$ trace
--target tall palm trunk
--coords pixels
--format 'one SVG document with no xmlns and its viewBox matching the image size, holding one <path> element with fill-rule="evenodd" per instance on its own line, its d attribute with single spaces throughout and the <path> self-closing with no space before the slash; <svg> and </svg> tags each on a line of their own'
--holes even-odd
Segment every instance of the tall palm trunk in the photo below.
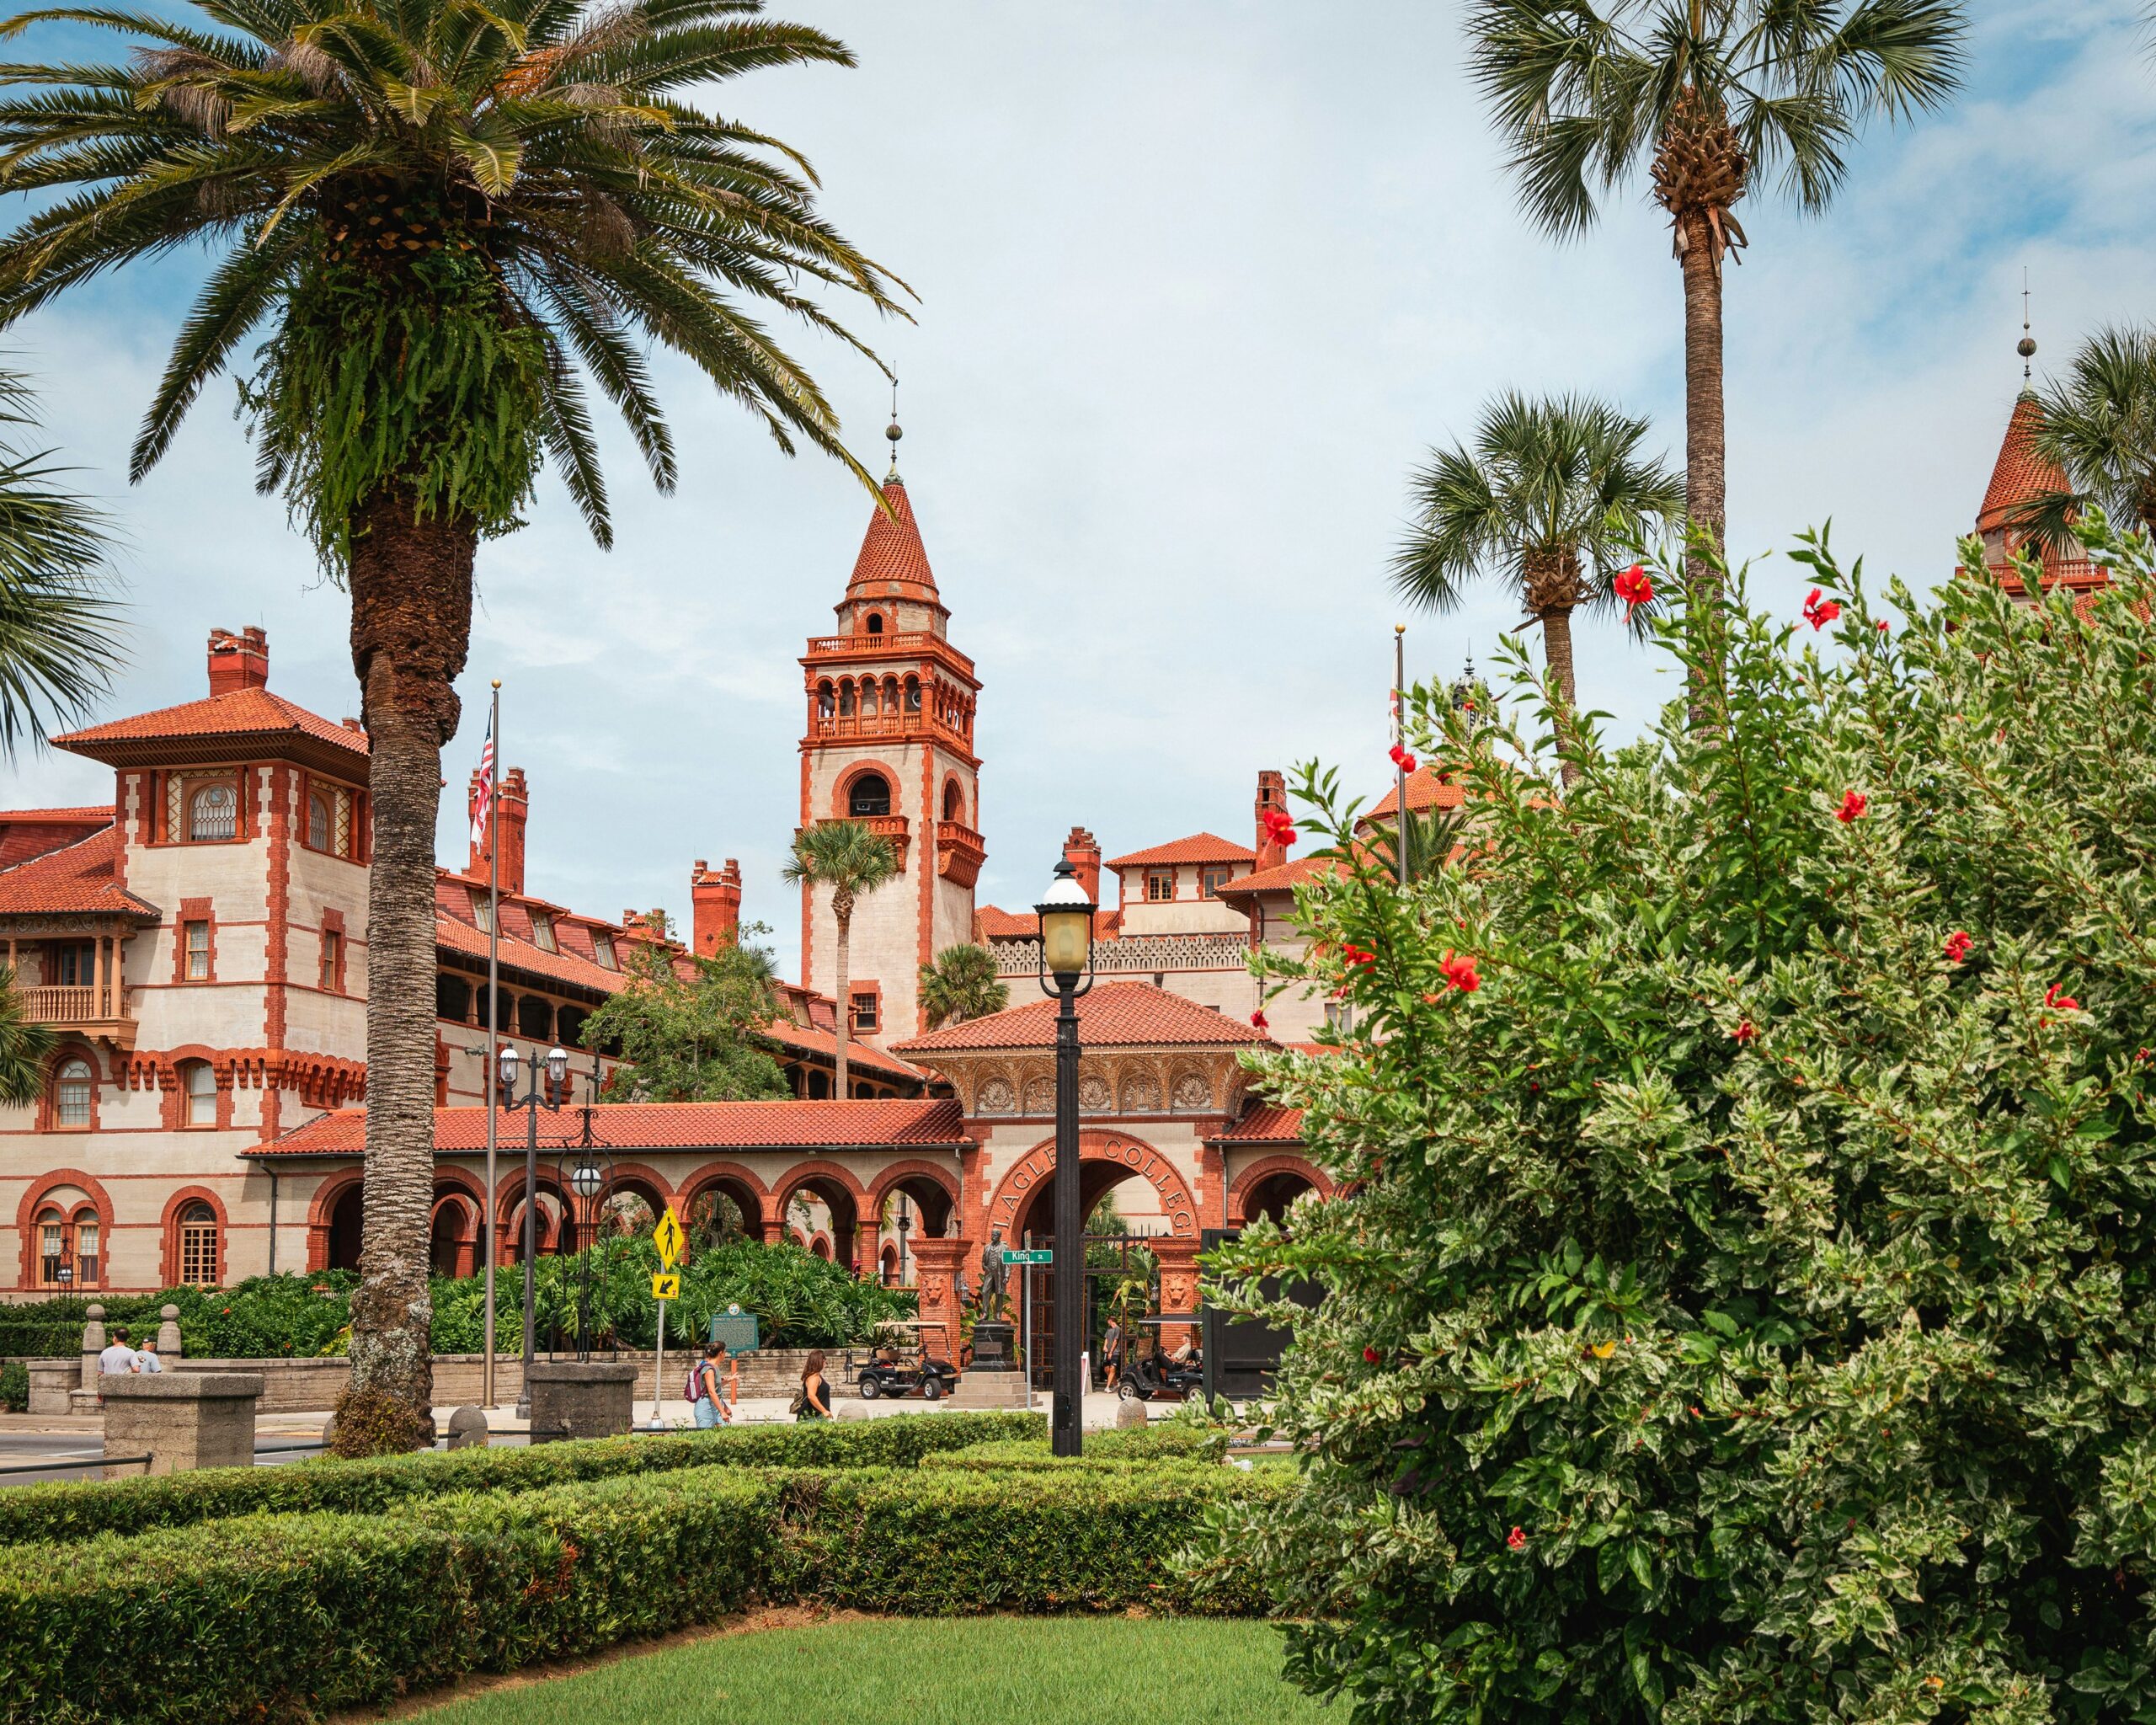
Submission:
<svg viewBox="0 0 2156 1725">
<path fill-rule="evenodd" d="M 1726 442 L 1724 385 L 1722 280 L 1718 245 L 1706 213 L 1691 211 L 1683 217 L 1685 242 L 1680 256 L 1685 314 L 1686 446 L 1687 514 L 1691 525 L 1706 534 L 1717 551 L 1724 547 L 1726 524 Z M 1688 590 L 1703 595 L 1716 584 L 1712 568 L 1702 556 L 1688 548 L 1685 563 Z"/>
<path fill-rule="evenodd" d="M 467 520 L 416 519 L 409 494 L 385 490 L 370 500 L 350 554 L 351 643 L 370 742 L 372 831 L 368 915 L 367 1076 L 361 1284 L 352 1302 L 351 1375 L 339 1412 L 340 1449 L 358 1453 L 400 1447 L 433 1433 L 429 1235 L 434 1184 L 435 908 L 435 843 L 444 745 L 456 729 L 461 705 L 452 686 L 468 649 L 476 530 Z"/>
<path fill-rule="evenodd" d="M 1543 631 L 1546 670 L 1556 697 L 1553 721 L 1561 750 L 1574 738 L 1572 720 L 1577 700 L 1571 619 L 1572 611 L 1586 598 L 1578 553 L 1572 549 L 1543 547 L 1525 553 L 1522 570 L 1524 595 L 1529 611 L 1540 622 Z M 1563 782 L 1569 787 L 1577 777 L 1577 766 L 1566 760 L 1561 769 Z"/>
<path fill-rule="evenodd" d="M 1555 607 L 1543 616 L 1542 622 L 1546 667 L 1560 702 L 1556 720 L 1561 747 L 1569 747 L 1573 740 L 1572 717 L 1576 704 L 1576 689 L 1570 606 Z M 1579 770 L 1576 762 L 1567 756 L 1561 765 L 1562 782 L 1568 788 L 1577 780 Z"/>
<path fill-rule="evenodd" d="M 848 1044 L 849 1021 L 850 922 L 856 895 L 843 887 L 834 889 L 832 905 L 835 927 L 835 964 L 836 1001 L 834 1013 L 835 1051 L 835 1095 L 839 1100 L 847 1099 L 851 1092 Z"/>
</svg>

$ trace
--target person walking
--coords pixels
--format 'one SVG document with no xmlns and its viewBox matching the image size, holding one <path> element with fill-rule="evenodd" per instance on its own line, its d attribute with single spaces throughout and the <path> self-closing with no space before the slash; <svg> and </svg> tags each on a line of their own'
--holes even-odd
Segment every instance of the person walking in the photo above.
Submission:
<svg viewBox="0 0 2156 1725">
<path fill-rule="evenodd" d="M 823 1374 L 825 1354 L 821 1349 L 810 1351 L 803 1368 L 800 1390 L 793 1402 L 793 1410 L 799 1422 L 831 1418 L 829 1387 Z"/>
<path fill-rule="evenodd" d="M 718 1386 L 726 1418 L 729 1422 L 738 1407 L 740 1392 L 740 1379 L 738 1360 L 723 1341 L 715 1344 L 717 1354 L 716 1365 Z"/>
<path fill-rule="evenodd" d="M 163 1368 L 160 1357 L 157 1350 L 156 1338 L 152 1335 L 136 1353 L 136 1371 L 147 1374 L 162 1373 Z"/>
<path fill-rule="evenodd" d="M 133 1375 L 142 1370 L 138 1356 L 129 1343 L 129 1331 L 124 1327 L 117 1327 L 109 1332 L 110 1341 L 99 1355 L 99 1375 Z"/>
<path fill-rule="evenodd" d="M 697 1393 L 691 1407 L 695 1425 L 699 1429 L 713 1429 L 723 1422 L 730 1422 L 731 1414 L 724 1402 L 718 1358 L 723 1351 L 720 1343 L 705 1343 L 701 1359 L 695 1368 L 695 1382 Z"/>
</svg>

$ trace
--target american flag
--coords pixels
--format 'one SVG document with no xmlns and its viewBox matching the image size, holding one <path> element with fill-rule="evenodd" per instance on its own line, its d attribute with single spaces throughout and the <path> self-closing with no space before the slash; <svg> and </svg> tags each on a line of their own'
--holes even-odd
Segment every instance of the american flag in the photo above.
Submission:
<svg viewBox="0 0 2156 1725">
<path fill-rule="evenodd" d="M 472 804 L 471 844 L 476 848 L 485 843 L 494 788 L 495 770 L 495 742 L 492 717 L 482 751 Z"/>
</svg>

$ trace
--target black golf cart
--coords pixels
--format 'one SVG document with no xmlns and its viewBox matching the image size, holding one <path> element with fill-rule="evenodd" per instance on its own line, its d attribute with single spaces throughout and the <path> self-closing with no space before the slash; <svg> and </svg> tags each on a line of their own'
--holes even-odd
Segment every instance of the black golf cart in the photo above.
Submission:
<svg viewBox="0 0 2156 1725">
<path fill-rule="evenodd" d="M 925 1345 L 925 1331 L 934 1330 L 941 1334 L 947 1327 L 941 1322 L 911 1320 L 887 1320 L 878 1325 L 876 1343 L 866 1354 L 847 1354 L 846 1370 L 856 1376 L 859 1394 L 867 1401 L 921 1393 L 925 1400 L 937 1401 L 957 1387 L 960 1377 L 957 1369 L 946 1359 L 931 1356 Z"/>
<path fill-rule="evenodd" d="M 1136 1324 L 1151 1329 L 1152 1334 L 1126 1346 L 1116 1391 L 1120 1399 L 1149 1402 L 1159 1395 L 1184 1399 L 1201 1387 L 1203 1377 L 1202 1355 L 1194 1348 L 1187 1363 L 1173 1361 L 1162 1348 L 1161 1331 L 1166 1327 L 1190 1327 L 1200 1322 L 1197 1314 L 1170 1314 L 1137 1319 Z"/>
</svg>

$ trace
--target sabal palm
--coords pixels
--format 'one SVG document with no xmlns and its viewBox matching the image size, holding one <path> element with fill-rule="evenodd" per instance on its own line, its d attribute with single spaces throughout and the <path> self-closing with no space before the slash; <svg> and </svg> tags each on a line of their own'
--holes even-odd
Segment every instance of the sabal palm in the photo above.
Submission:
<svg viewBox="0 0 2156 1725">
<path fill-rule="evenodd" d="M 829 890 L 835 925 L 835 1095 L 841 1099 L 849 1096 L 850 924 L 857 900 L 889 882 L 898 873 L 898 857 L 889 840 L 855 820 L 833 820 L 818 823 L 798 832 L 782 878 L 789 884 Z"/>
<path fill-rule="evenodd" d="M 1574 706 L 1576 692 L 1571 619 L 1574 611 L 1621 608 L 1612 584 L 1639 540 L 1683 513 L 1683 482 L 1659 460 L 1640 451 L 1649 425 L 1601 401 L 1577 395 L 1534 400 L 1508 393 L 1486 408 L 1470 443 L 1437 451 L 1412 479 L 1413 523 L 1393 563 L 1396 587 L 1409 600 L 1441 611 L 1458 606 L 1469 579 L 1492 576 L 1516 586 L 1526 614 L 1541 625 L 1549 676 L 1564 709 Z"/>
<path fill-rule="evenodd" d="M 994 954 L 986 948 L 969 943 L 948 947 L 937 955 L 935 964 L 920 968 L 919 1001 L 924 1028 L 932 1029 L 947 1022 L 984 1017 L 1002 1010 L 1008 1001 L 1008 987 L 998 978 Z"/>
<path fill-rule="evenodd" d="M 1823 211 L 1847 174 L 1847 151 L 1871 117 L 1898 121 L 1942 104 L 1958 86 L 1967 23 L 1960 0 L 1475 0 L 1470 20 L 1473 72 L 1513 152 L 1512 163 L 1529 217 L 1555 237 L 1572 237 L 1594 222 L 1600 197 L 1641 169 L 1671 223 L 1684 291 L 1688 503 L 1693 525 L 1720 547 L 1726 522 L 1721 261 L 1746 242 L 1732 208 L 1767 174 L 1805 211 Z M 1705 558 L 1688 558 L 1688 583 L 1701 588 L 1714 579 Z"/>
<path fill-rule="evenodd" d="M 50 465 L 49 452 L 24 452 L 4 440 L 6 429 L 35 425 L 34 390 L 21 374 L 0 366 L 0 755 L 12 760 L 22 743 L 40 744 L 54 726 L 88 717 L 121 660 L 119 610 L 109 598 L 107 522 L 96 505 L 56 483 L 62 470 Z"/>
<path fill-rule="evenodd" d="M 2041 494 L 2027 505 L 2015 523 L 2041 542 L 2063 549 L 2078 547 L 2068 524 L 2074 515 L 2095 504 L 2120 525 L 2156 534 L 2156 332 L 2145 328 L 2105 327 L 2082 343 L 2063 378 L 2053 380 L 2038 396 L 2041 416 L 2035 438 L 2036 451 L 2065 471 L 2069 489 Z"/>
<path fill-rule="evenodd" d="M 0 964 L 0 1103 L 19 1106 L 33 1104 L 43 1095 L 47 1075 L 57 1044 L 57 1035 L 51 1027 L 29 1018 L 22 996 L 16 991 L 16 974 L 13 969 Z"/>
<path fill-rule="evenodd" d="M 137 476 L 157 461 L 202 389 L 258 334 L 264 337 L 241 393 L 256 441 L 259 487 L 280 491 L 351 596 L 351 644 L 371 754 L 367 1160 L 362 1288 L 354 1303 L 351 1390 L 424 1423 L 430 1396 L 425 1249 L 432 1188 L 434 846 L 442 744 L 456 729 L 477 542 L 514 529 L 550 456 L 597 539 L 608 542 L 607 509 L 586 392 L 594 384 L 622 415 L 656 483 L 672 488 L 675 457 L 643 355 L 648 340 L 684 355 L 791 449 L 797 437 L 848 462 L 830 403 L 748 307 L 836 328 L 806 289 L 832 285 L 891 307 L 893 285 L 819 215 L 806 163 L 783 146 L 690 104 L 678 92 L 767 65 L 851 60 L 830 36 L 757 17 L 761 0 L 644 0 L 594 11 L 560 0 L 201 0 L 201 26 L 140 13 L 71 7 L 20 14 L 8 32 L 46 19 L 113 29 L 137 39 L 125 65 L 14 65 L 0 110 L 0 185 L 41 202 L 0 244 L 0 323 L 11 323 L 104 269 L 190 246 L 214 258 L 135 445 Z"/>
</svg>

